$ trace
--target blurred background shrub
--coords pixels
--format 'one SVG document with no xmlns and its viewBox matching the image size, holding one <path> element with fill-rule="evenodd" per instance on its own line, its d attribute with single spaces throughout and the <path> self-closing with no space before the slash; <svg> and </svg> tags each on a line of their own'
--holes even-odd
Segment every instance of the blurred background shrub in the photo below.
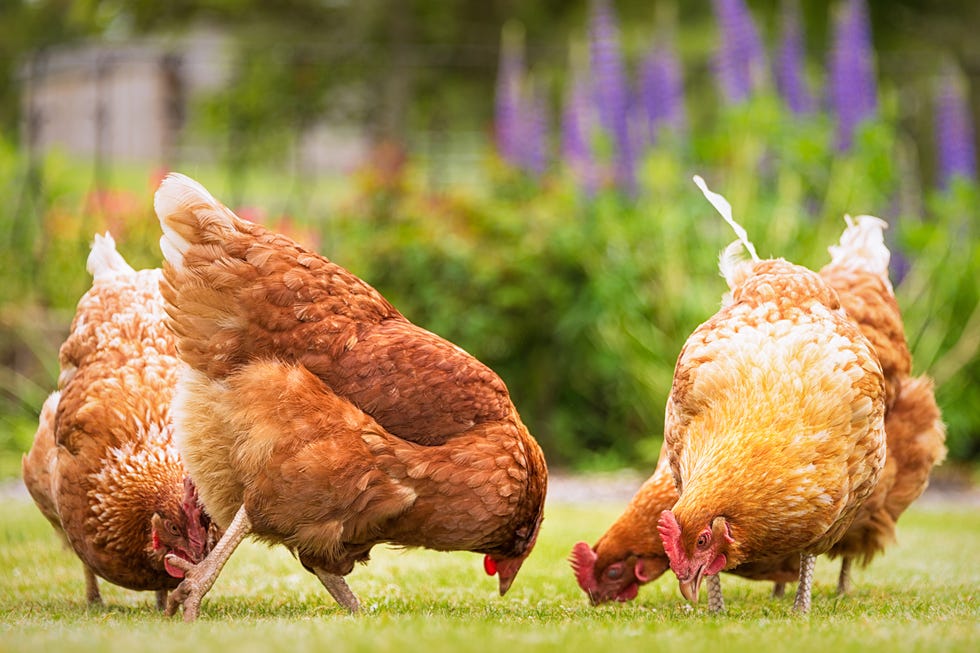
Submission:
<svg viewBox="0 0 980 653">
<path fill-rule="evenodd" d="M 846 0 L 836 3 L 745 3 L 739 0 L 688 3 L 639 2 L 503 3 L 478 10 L 473 3 L 411 3 L 383 17 L 374 3 L 292 3 L 274 18 L 261 2 L 183 3 L 157 15 L 143 2 L 78 2 L 62 19 L 43 13 L 59 3 L 38 1 L 15 4 L 56 43 L 93 34 L 138 33 L 203 17 L 226 25 L 242 38 L 229 84 L 192 106 L 168 161 L 128 162 L 58 153 L 9 134 L 0 142 L 0 365 L 0 476 L 16 473 L 20 452 L 28 448 L 41 402 L 57 381 L 57 352 L 77 301 L 91 283 L 83 267 L 93 233 L 110 230 L 134 267 L 160 265 L 151 195 L 167 167 L 194 175 L 238 212 L 315 248 L 369 281 L 412 320 L 460 345 L 500 373 L 552 464 L 583 469 L 650 468 L 658 453 L 674 362 L 687 335 L 716 310 L 725 287 L 717 269 L 717 254 L 734 236 L 690 181 L 695 173 L 728 198 L 762 256 L 780 256 L 819 270 L 844 227 L 843 214 L 871 213 L 888 220 L 893 275 L 916 371 L 935 376 L 954 461 L 980 459 L 980 218 L 969 70 L 955 55 L 931 60 L 928 78 L 899 80 L 879 63 L 901 38 L 880 3 Z M 372 110 L 370 146 L 358 164 L 341 174 L 312 173 L 295 154 L 309 127 L 347 94 L 336 89 L 378 82 L 378 92 L 355 92 L 351 111 Z M 442 62 L 399 68 L 397 61 L 481 30 L 494 32 L 487 52 L 447 45 Z M 411 77 L 403 89 L 355 44 L 386 45 L 387 63 Z M 317 43 L 312 34 L 328 18 L 343 19 L 349 39 Z M 349 66 L 326 70 L 344 43 Z M 894 11 L 916 16 L 917 3 L 899 2 Z M 928 128 L 921 128 L 918 109 L 927 106 Z M 881 38 L 871 28 L 877 23 L 893 30 Z M 262 46 L 277 34 L 285 40 L 268 50 Z M 413 35 L 429 45 L 413 49 Z"/>
</svg>

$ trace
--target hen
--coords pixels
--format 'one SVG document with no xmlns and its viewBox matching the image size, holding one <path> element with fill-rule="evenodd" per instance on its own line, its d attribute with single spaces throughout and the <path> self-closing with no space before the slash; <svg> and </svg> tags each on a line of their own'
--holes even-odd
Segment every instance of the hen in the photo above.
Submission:
<svg viewBox="0 0 980 653">
<path fill-rule="evenodd" d="M 934 396 L 931 380 L 927 377 L 910 378 L 911 358 L 906 342 L 901 316 L 888 275 L 890 253 L 884 243 L 883 230 L 887 225 L 879 219 L 869 216 L 859 216 L 853 223 L 848 217 L 848 225 L 838 245 L 830 248 L 832 261 L 820 271 L 821 277 L 837 291 L 843 307 L 873 345 L 883 369 L 886 393 L 885 429 L 887 442 L 887 453 L 885 467 L 873 493 L 862 506 L 854 522 L 845 535 L 829 552 L 830 557 L 843 557 L 837 592 L 844 593 L 849 589 L 851 560 L 856 559 L 865 566 L 894 539 L 895 522 L 904 511 L 925 490 L 932 467 L 940 463 L 945 455 L 945 429 Z"/>
<path fill-rule="evenodd" d="M 165 561 L 168 554 L 195 562 L 204 558 L 209 543 L 210 519 L 201 511 L 173 441 L 169 407 L 175 388 L 177 363 L 174 340 L 165 324 L 159 270 L 134 271 L 117 252 L 110 235 L 97 236 L 86 266 L 94 278 L 93 287 L 80 299 L 69 337 L 60 349 L 59 390 L 45 400 L 33 446 L 22 461 L 23 481 L 43 514 L 84 564 L 88 603 L 102 603 L 96 576 L 130 589 L 157 591 L 157 605 L 164 607 L 167 590 L 176 587 L 183 572 Z"/>
<path fill-rule="evenodd" d="M 671 510 L 663 511 L 657 527 L 684 597 L 696 602 L 702 578 L 713 577 L 709 603 L 715 610 L 721 606 L 716 573 L 746 563 L 800 554 L 800 578 L 794 607 L 802 613 L 809 610 L 815 556 L 830 550 L 842 537 L 877 484 L 885 461 L 884 409 L 885 393 L 883 374 L 873 347 L 842 309 L 837 293 L 814 272 L 781 260 L 760 260 L 739 226 L 740 238 L 722 254 L 721 269 L 731 290 L 720 311 L 694 331 L 680 352 L 666 409 L 664 442 L 680 498 Z M 705 194 L 732 224 L 730 205 L 696 179 Z M 737 257 L 743 245 L 754 259 L 746 262 Z"/>
<path fill-rule="evenodd" d="M 669 561 L 656 526 L 662 512 L 673 507 L 678 497 L 666 452 L 666 448 L 662 448 L 656 469 L 648 480 L 638 489 L 625 510 L 592 547 L 585 542 L 577 542 L 569 558 L 578 583 L 594 606 L 612 600 L 623 602 L 636 598 L 640 586 L 656 580 L 669 568 Z M 728 571 L 752 580 L 768 580 L 775 582 L 774 595 L 782 595 L 786 583 L 797 579 L 799 575 L 799 556 L 792 555 L 779 559 L 748 562 Z"/>
<path fill-rule="evenodd" d="M 195 619 L 202 598 L 241 539 L 248 534 L 288 546 L 340 604 L 355 612 L 359 604 L 343 578 L 379 543 L 484 553 L 487 574 L 499 574 L 499 592 L 505 594 L 535 543 L 542 518 L 547 481 L 545 458 L 518 415 L 500 378 L 460 348 L 412 324 L 371 287 L 341 267 L 283 237 L 237 217 L 194 181 L 176 173 L 165 179 L 155 197 L 155 207 L 164 232 L 161 244 L 166 260 L 163 290 L 184 369 L 175 402 L 180 449 L 206 509 L 228 531 L 209 557 L 196 567 L 174 559 L 188 574 L 171 599 L 171 612 L 183 605 L 185 621 Z"/>
</svg>

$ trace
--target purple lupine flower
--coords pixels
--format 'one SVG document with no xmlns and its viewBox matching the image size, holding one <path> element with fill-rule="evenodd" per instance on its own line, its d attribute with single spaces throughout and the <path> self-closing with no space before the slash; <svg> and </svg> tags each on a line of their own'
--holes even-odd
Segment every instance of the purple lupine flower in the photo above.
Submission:
<svg viewBox="0 0 980 653">
<path fill-rule="evenodd" d="M 601 126 L 611 138 L 615 149 L 614 158 L 614 176 L 617 186 L 631 193 L 635 188 L 635 165 L 629 131 L 629 91 L 620 50 L 619 29 L 609 0 L 594 0 L 590 30 L 591 71 L 593 76 L 593 90 Z"/>
<path fill-rule="evenodd" d="M 780 40 L 775 68 L 775 80 L 778 91 L 792 112 L 799 115 L 814 111 L 814 100 L 807 88 L 804 76 L 804 49 L 799 0 L 784 0 L 782 4 L 780 23 Z"/>
<path fill-rule="evenodd" d="M 521 107 L 520 138 L 518 164 L 520 168 L 535 176 L 541 176 L 545 171 L 548 163 L 547 148 L 547 134 L 548 130 L 546 101 L 543 93 L 532 87 L 528 87 L 522 98 Z"/>
<path fill-rule="evenodd" d="M 591 91 L 587 78 L 581 71 L 573 71 L 562 112 L 561 133 L 561 146 L 562 158 L 575 176 L 591 195 L 597 188 L 596 168 L 593 158 L 590 139 L 594 121 L 592 114 Z"/>
<path fill-rule="evenodd" d="M 830 57 L 830 77 L 829 98 L 831 110 L 837 121 L 836 148 L 840 151 L 846 151 L 851 147 L 855 130 L 862 121 L 874 115 L 877 108 L 877 86 L 875 77 L 870 24 L 865 0 L 848 0 L 838 9 L 834 22 L 833 46 Z"/>
<path fill-rule="evenodd" d="M 757 27 L 743 0 L 713 0 L 713 8 L 720 27 L 721 44 L 715 55 L 714 65 L 724 99 L 731 104 L 736 104 L 747 99 L 761 82 L 765 67 L 764 52 Z"/>
<path fill-rule="evenodd" d="M 652 48 L 642 62 L 638 83 L 638 99 L 646 141 L 651 144 L 655 142 L 659 130 L 664 126 L 680 132 L 685 126 L 683 87 L 680 64 L 672 48 L 660 43 Z"/>
<path fill-rule="evenodd" d="M 512 165 L 518 165 L 520 158 L 521 141 L 522 99 L 521 94 L 524 72 L 524 59 L 521 41 L 505 28 L 502 40 L 496 87 L 495 106 L 495 138 L 498 152 L 502 159 Z"/>
<path fill-rule="evenodd" d="M 953 178 L 959 176 L 971 180 L 976 180 L 977 166 L 973 125 L 963 80 L 951 67 L 942 74 L 936 103 L 935 118 L 938 164 L 938 181 L 940 188 L 948 188 Z"/>
</svg>

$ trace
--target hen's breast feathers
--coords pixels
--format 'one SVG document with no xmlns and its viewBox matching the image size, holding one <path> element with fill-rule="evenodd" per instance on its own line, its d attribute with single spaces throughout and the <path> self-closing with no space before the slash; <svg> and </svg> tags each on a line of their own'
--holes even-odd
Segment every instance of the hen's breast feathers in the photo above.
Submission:
<svg viewBox="0 0 980 653">
<path fill-rule="evenodd" d="M 694 504 L 710 492 L 713 514 L 724 514 L 736 521 L 748 509 L 770 516 L 761 529 L 773 537 L 783 537 L 791 529 L 806 547 L 825 534 L 848 507 L 868 495 L 884 462 L 882 383 L 880 368 L 865 338 L 838 308 L 837 297 L 813 272 L 781 261 L 764 261 L 754 265 L 754 274 L 733 291 L 733 302 L 692 333 L 679 359 L 667 410 L 666 433 L 675 478 L 682 483 L 680 504 Z M 806 528 L 789 524 L 810 517 Z M 750 535 L 766 541 L 764 532 Z"/>
</svg>

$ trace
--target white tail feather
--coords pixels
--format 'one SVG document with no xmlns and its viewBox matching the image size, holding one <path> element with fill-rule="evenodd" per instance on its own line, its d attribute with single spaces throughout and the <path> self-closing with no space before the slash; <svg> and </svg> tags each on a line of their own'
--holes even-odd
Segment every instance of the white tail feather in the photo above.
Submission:
<svg viewBox="0 0 980 653">
<path fill-rule="evenodd" d="M 758 262 L 760 259 L 752 243 L 748 238 L 746 230 L 733 219 L 732 207 L 728 201 L 721 195 L 710 190 L 703 179 L 698 174 L 693 177 L 694 182 L 702 192 L 706 198 L 733 229 L 739 239 L 751 256 L 753 261 Z"/>
<path fill-rule="evenodd" d="M 848 267 L 855 267 L 880 276 L 891 289 L 888 267 L 890 260 L 890 252 L 884 242 L 884 230 L 889 226 L 883 219 L 867 215 L 860 215 L 853 219 L 848 215 L 844 215 L 847 226 L 841 235 L 839 244 L 830 246 L 828 250 L 832 259 L 831 264 L 844 265 Z"/>
<path fill-rule="evenodd" d="M 96 280 L 118 274 L 134 273 L 133 269 L 116 250 L 114 240 L 108 231 L 104 235 L 96 233 L 86 266 L 88 271 Z"/>
<path fill-rule="evenodd" d="M 719 268 L 730 289 L 734 290 L 742 284 L 751 273 L 754 262 L 744 257 L 745 250 L 744 241 L 736 240 L 731 243 L 724 249 L 719 257 Z"/>
<path fill-rule="evenodd" d="M 198 182 L 180 173 L 170 173 L 163 180 L 154 197 L 154 208 L 161 225 L 163 233 L 160 244 L 163 255 L 170 264 L 179 269 L 183 266 L 183 258 L 191 243 L 169 223 L 168 218 L 185 211 L 203 208 L 222 215 L 226 209 Z"/>
</svg>

